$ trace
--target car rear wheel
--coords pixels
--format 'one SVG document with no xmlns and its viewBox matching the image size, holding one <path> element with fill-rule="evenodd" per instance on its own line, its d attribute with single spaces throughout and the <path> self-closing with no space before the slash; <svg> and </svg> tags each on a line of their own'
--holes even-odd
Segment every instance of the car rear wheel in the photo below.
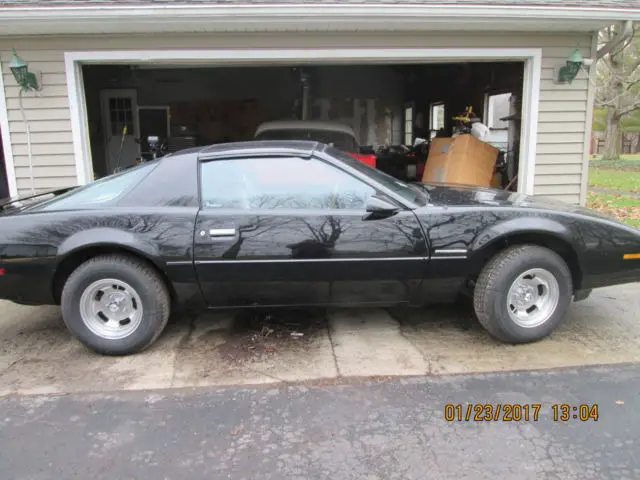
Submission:
<svg viewBox="0 0 640 480">
<path fill-rule="evenodd" d="M 64 322 L 74 337 L 89 348 L 99 353 L 109 355 L 126 355 L 139 352 L 150 346 L 158 337 L 167 325 L 170 309 L 170 297 L 163 279 L 149 266 L 143 261 L 136 258 L 119 255 L 106 255 L 93 258 L 82 264 L 73 272 L 65 284 L 62 292 L 61 305 Z"/>
<path fill-rule="evenodd" d="M 507 248 L 499 253 L 489 261 L 480 274 L 474 293 L 474 309 L 481 325 L 493 336 L 502 341 L 515 344 L 537 341 L 549 335 L 564 318 L 570 304 L 573 290 L 571 273 L 567 265 L 559 255 L 553 251 L 543 247 L 532 245 L 521 245 Z"/>
</svg>

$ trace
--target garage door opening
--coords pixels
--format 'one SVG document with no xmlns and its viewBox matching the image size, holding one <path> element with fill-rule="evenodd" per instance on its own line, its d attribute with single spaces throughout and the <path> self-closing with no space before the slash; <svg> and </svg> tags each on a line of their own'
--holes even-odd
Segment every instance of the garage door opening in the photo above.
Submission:
<svg viewBox="0 0 640 480">
<path fill-rule="evenodd" d="M 469 113 L 487 127 L 481 139 L 497 148 L 495 171 L 490 183 L 494 187 L 517 191 L 520 166 L 522 106 L 525 65 L 523 61 L 480 61 L 416 64 L 256 66 L 252 67 L 173 65 L 83 65 L 82 70 L 93 173 L 95 179 L 156 156 L 195 146 L 263 138 L 307 138 L 331 143 L 356 155 L 397 178 L 413 181 L 422 179 L 425 163 L 429 161 L 429 146 L 435 139 L 467 134 L 472 124 L 460 119 Z"/>
</svg>

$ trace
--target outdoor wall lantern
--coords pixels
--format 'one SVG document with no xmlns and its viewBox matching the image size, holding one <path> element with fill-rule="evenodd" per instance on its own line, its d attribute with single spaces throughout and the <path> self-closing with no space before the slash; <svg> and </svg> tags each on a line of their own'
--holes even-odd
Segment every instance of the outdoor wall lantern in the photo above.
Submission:
<svg viewBox="0 0 640 480">
<path fill-rule="evenodd" d="M 32 195 L 36 192 L 33 169 L 33 160 L 31 136 L 30 125 L 27 119 L 25 110 L 23 104 L 23 97 L 25 92 L 32 91 L 37 92 L 41 90 L 36 74 L 29 71 L 27 63 L 21 58 L 17 54 L 15 49 L 13 49 L 13 57 L 8 66 L 12 73 L 17 83 L 21 88 L 18 95 L 19 103 L 19 107 L 25 128 L 30 182 Z"/>
<path fill-rule="evenodd" d="M 29 71 L 27 63 L 21 58 L 17 54 L 15 49 L 13 49 L 13 57 L 8 65 L 16 81 L 23 91 L 32 90 L 39 90 L 40 87 L 35 73 Z"/>
<path fill-rule="evenodd" d="M 559 69 L 557 79 L 558 83 L 566 84 L 565 83 L 571 84 L 576 77 L 583 66 L 587 64 L 587 63 L 581 54 L 579 48 L 576 48 L 566 61 L 566 65 Z"/>
</svg>

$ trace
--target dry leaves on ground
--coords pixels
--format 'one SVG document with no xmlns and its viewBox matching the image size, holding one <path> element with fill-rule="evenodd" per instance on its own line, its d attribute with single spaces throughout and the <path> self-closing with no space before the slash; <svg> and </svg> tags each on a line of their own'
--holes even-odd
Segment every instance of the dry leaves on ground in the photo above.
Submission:
<svg viewBox="0 0 640 480">
<path fill-rule="evenodd" d="M 630 197 L 625 197 L 621 195 L 608 195 L 604 196 L 598 195 L 590 195 L 588 207 L 604 214 L 612 216 L 620 221 L 631 220 L 640 221 L 640 199 L 630 199 Z"/>
</svg>

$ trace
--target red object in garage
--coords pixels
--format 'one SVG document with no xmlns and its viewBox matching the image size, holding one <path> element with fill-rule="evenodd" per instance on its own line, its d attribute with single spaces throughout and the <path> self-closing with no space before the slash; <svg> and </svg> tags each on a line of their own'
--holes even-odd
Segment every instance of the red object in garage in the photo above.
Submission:
<svg viewBox="0 0 640 480">
<path fill-rule="evenodd" d="M 364 154 L 350 153 L 350 155 L 354 157 L 356 159 L 374 168 L 376 168 L 376 155 L 370 154 Z"/>
</svg>

